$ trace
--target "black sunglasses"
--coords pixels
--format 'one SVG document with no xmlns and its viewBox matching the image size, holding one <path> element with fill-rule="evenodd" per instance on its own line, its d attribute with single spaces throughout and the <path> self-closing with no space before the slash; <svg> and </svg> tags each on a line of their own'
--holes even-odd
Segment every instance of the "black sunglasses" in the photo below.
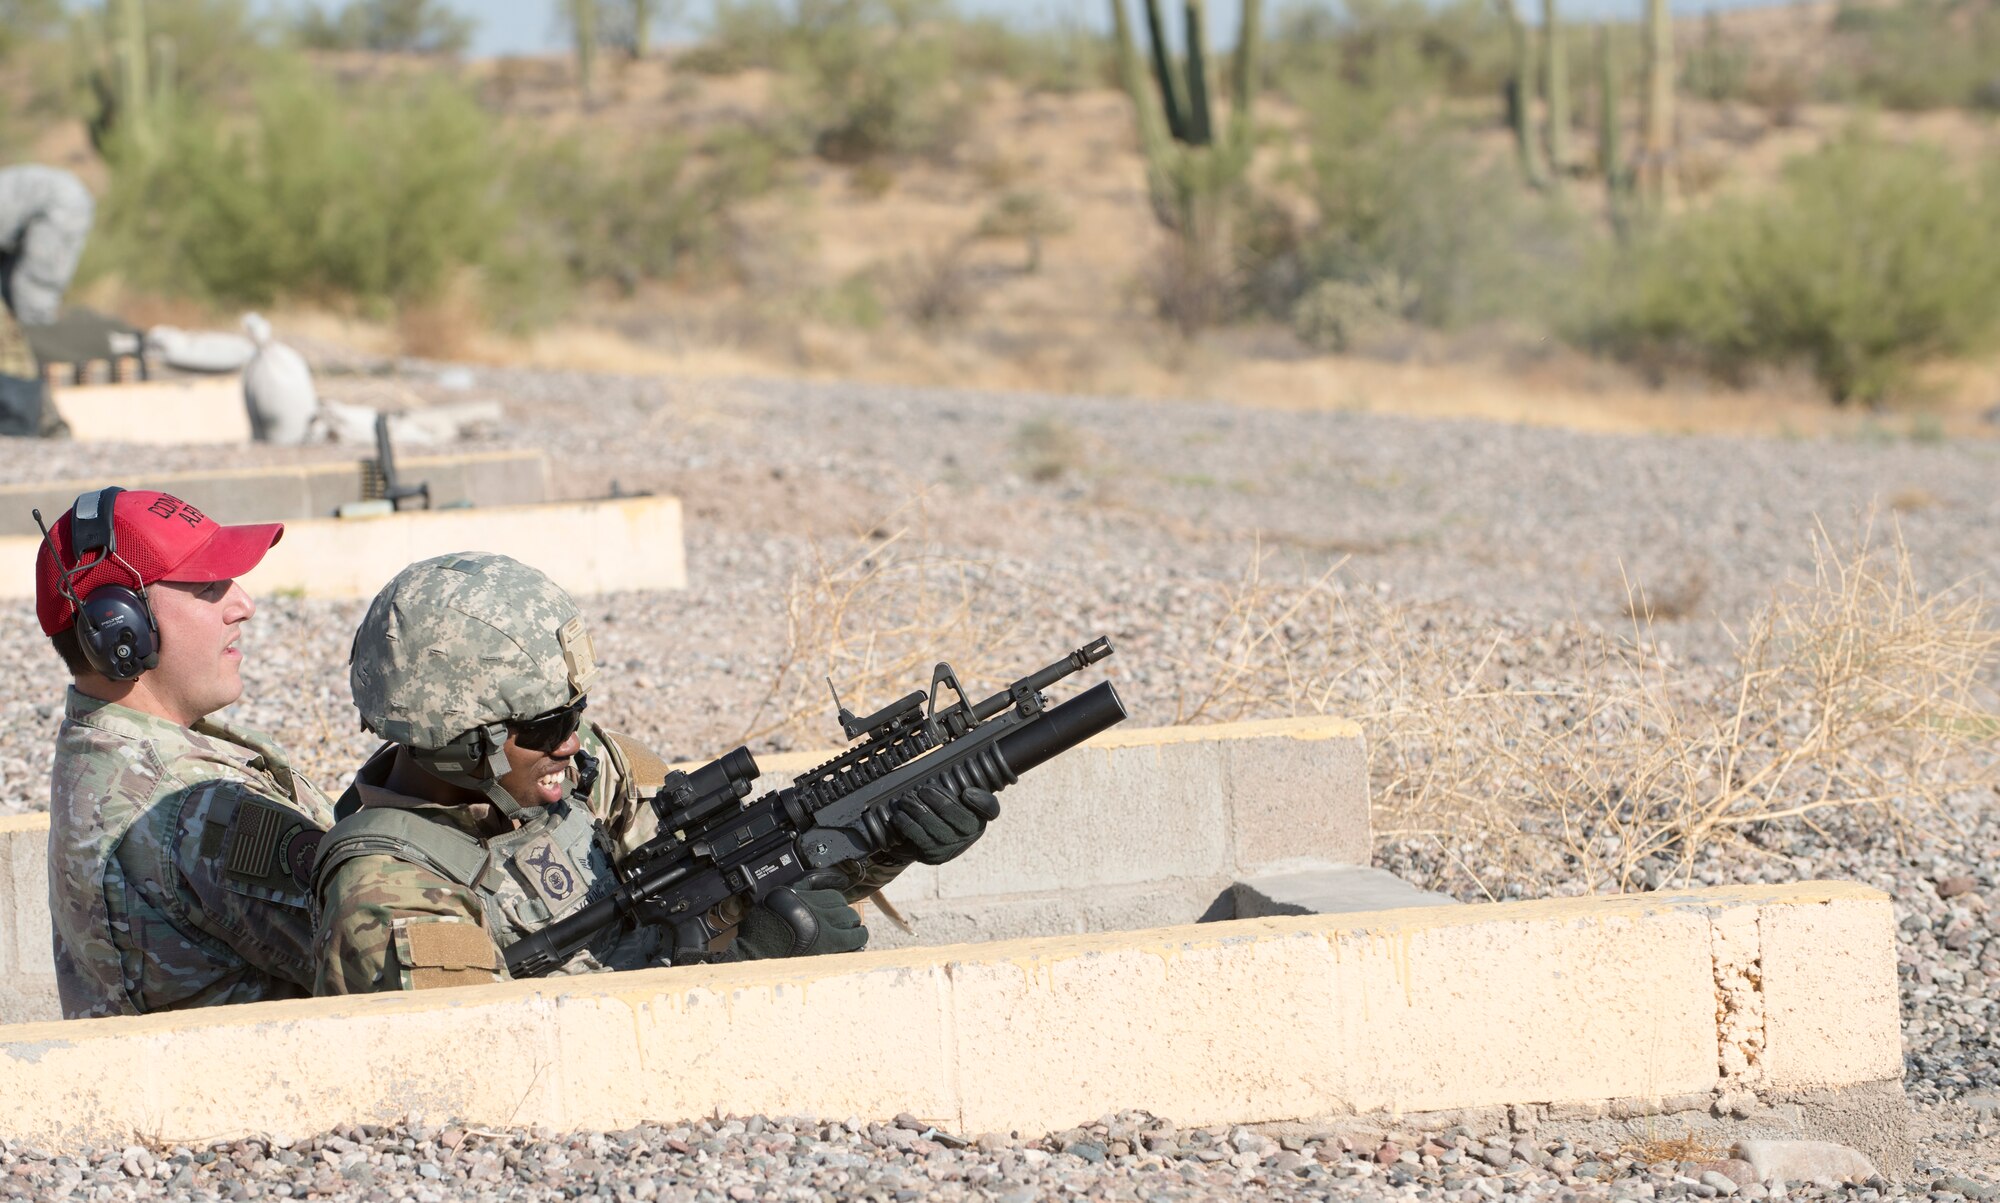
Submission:
<svg viewBox="0 0 2000 1203">
<path fill-rule="evenodd" d="M 505 723 L 518 747 L 547 754 L 553 752 L 569 739 L 579 728 L 582 714 L 586 707 L 587 697 L 580 696 L 573 702 L 526 719 L 509 720 Z"/>
</svg>

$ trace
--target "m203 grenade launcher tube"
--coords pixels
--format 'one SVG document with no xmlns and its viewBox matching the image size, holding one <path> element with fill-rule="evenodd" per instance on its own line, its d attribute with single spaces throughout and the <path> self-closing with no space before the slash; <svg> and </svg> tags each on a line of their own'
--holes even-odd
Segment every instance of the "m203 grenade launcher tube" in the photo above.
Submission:
<svg viewBox="0 0 2000 1203">
<path fill-rule="evenodd" d="M 1000 791 L 1037 766 L 1128 717 L 1112 683 L 1103 681 L 1059 705 L 1050 705 L 1042 690 L 1113 653 L 1108 639 L 1101 637 L 975 704 L 967 697 L 949 663 L 936 664 L 928 691 L 919 689 L 867 716 L 857 716 L 835 699 L 842 731 L 855 747 L 799 776 L 789 786 L 746 800 L 760 771 L 748 749 L 740 747 L 698 770 L 672 773 L 651 801 L 660 820 L 659 835 L 633 852 L 620 868 L 621 883 L 607 894 L 505 949 L 508 970 L 515 978 L 545 975 L 613 923 L 664 925 L 671 933 L 676 964 L 707 960 L 709 947 L 721 929 L 713 912 L 725 901 L 744 909 L 783 887 L 846 884 L 891 850 L 893 805 L 924 787 Z"/>
</svg>

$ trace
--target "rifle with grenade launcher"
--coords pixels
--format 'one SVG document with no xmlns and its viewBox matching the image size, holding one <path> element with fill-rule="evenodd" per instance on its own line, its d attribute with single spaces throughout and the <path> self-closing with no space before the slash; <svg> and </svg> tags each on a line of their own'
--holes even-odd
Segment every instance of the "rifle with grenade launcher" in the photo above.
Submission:
<svg viewBox="0 0 2000 1203">
<path fill-rule="evenodd" d="M 969 787 L 998 793 L 1028 771 L 1128 717 L 1112 683 L 1104 681 L 1053 707 L 1042 692 L 1056 682 L 1113 654 L 1109 639 L 1101 637 L 975 704 L 969 700 L 948 662 L 935 665 L 930 686 L 860 718 L 834 698 L 842 731 L 856 746 L 796 778 L 792 785 L 745 801 L 761 769 L 743 746 L 696 770 L 672 772 L 650 801 L 659 819 L 659 835 L 634 850 L 620 868 L 620 882 L 611 892 L 504 950 L 508 969 L 515 978 L 539 976 L 553 970 L 611 924 L 662 924 L 671 932 L 675 964 L 700 962 L 721 930 L 713 912 L 727 900 L 753 906 L 772 892 L 849 864 L 861 865 L 890 851 L 894 838 L 889 821 L 896 801 L 930 785 L 954 794 Z"/>
</svg>

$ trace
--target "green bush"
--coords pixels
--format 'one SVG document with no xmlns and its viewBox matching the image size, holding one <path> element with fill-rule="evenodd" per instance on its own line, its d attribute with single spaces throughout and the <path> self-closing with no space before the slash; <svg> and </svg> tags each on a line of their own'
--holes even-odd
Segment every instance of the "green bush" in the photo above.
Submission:
<svg viewBox="0 0 2000 1203">
<path fill-rule="evenodd" d="M 494 124 L 465 91 L 441 79 L 346 94 L 297 63 L 256 86 L 246 119 L 231 119 L 204 105 L 182 105 L 164 112 L 158 153 L 147 153 L 120 139 L 110 145 L 111 180 L 90 252 L 94 269 L 113 268 L 139 286 L 231 304 L 265 304 L 284 296 L 398 301 L 433 296 L 458 268 L 480 264 L 502 245 L 507 223 Z"/>
<path fill-rule="evenodd" d="M 316 49 L 458 55 L 466 51 L 477 22 L 446 7 L 440 0 L 349 0 L 335 11 L 324 10 L 318 3 L 310 3 L 295 17 L 294 32 L 302 45 Z"/>
<path fill-rule="evenodd" d="M 2000 3 L 1995 0 L 1901 0 L 1891 5 L 1846 3 L 1835 17 L 1837 40 L 1847 67 L 1831 81 L 1837 90 L 1876 101 L 1890 108 L 1914 110 L 1964 106 L 2000 107 Z"/>
<path fill-rule="evenodd" d="M 554 140 L 521 154 L 515 164 L 516 195 L 533 240 L 577 283 L 610 282 L 629 292 L 642 280 L 703 274 L 727 263 L 731 249 L 730 208 L 740 200 L 768 191 L 775 183 L 776 159 L 768 142 L 742 136 L 711 144 L 701 157 L 677 137 L 660 136 L 626 147 L 570 138 Z"/>
<path fill-rule="evenodd" d="M 1316 311 L 1354 290 L 1319 290 L 1326 281 L 1354 284 L 1363 293 L 1396 297 L 1394 317 L 1445 330 L 1501 317 L 1538 321 L 1551 317 L 1561 299 L 1552 282 L 1566 278 L 1584 261 L 1582 235 L 1577 223 L 1554 203 L 1527 188 L 1509 162 L 1480 152 L 1471 139 L 1442 125 L 1391 89 L 1372 89 L 1329 79 L 1309 99 L 1310 168 L 1304 180 L 1316 215 L 1259 275 L 1282 281 L 1264 300 L 1305 325 L 1323 325 L 1316 316 L 1293 313 L 1293 307 L 1319 289 Z"/>
<path fill-rule="evenodd" d="M 1911 367 L 1927 357 L 1977 350 L 1991 343 L 2000 324 L 2000 172 L 1968 181 L 1944 152 L 1931 147 L 1894 145 L 1859 131 L 1789 165 L 1781 187 L 1768 196 L 1729 200 L 1658 230 L 1612 262 L 1606 306 L 1587 331 L 1598 344 L 1626 357 L 1657 363 L 1691 360 L 1730 378 L 1758 364 L 1806 363 L 1832 400 L 1880 402 L 1906 383 Z"/>
<path fill-rule="evenodd" d="M 1409 94 L 1447 91 L 1459 95 L 1489 96 L 1498 92 L 1512 68 L 1506 30 L 1489 3 L 1479 0 L 1453 0 L 1433 6 L 1416 0 L 1341 0 L 1338 6 L 1318 4 L 1291 5 L 1278 15 L 1265 58 L 1268 83 L 1310 88 L 1333 76 L 1352 86 L 1379 88 L 1394 85 Z"/>
<path fill-rule="evenodd" d="M 785 127 L 795 143 L 835 162 L 859 162 L 880 156 L 942 155 L 959 143 L 969 117 L 970 100 L 960 80 L 959 23 L 943 0 L 727 0 L 717 5 L 706 40 L 676 61 L 691 69 L 723 73 L 757 66 L 778 72 Z"/>
</svg>

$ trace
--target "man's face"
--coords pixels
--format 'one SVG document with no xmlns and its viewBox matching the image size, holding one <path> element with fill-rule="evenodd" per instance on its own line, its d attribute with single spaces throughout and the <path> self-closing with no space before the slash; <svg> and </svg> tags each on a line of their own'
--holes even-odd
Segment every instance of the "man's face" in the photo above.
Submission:
<svg viewBox="0 0 2000 1203">
<path fill-rule="evenodd" d="M 500 778 L 500 784 L 523 808 L 551 805 L 561 801 L 567 788 L 571 759 L 581 748 L 579 736 L 573 733 L 551 752 L 546 753 L 519 746 L 511 733 L 503 747 L 510 766 L 509 771 Z"/>
<path fill-rule="evenodd" d="M 236 702 L 244 690 L 240 673 L 242 654 L 238 644 L 242 624 L 254 614 L 255 606 L 248 594 L 232 580 L 203 583 L 159 582 L 148 588 L 149 600 L 160 630 L 160 658 L 158 666 L 145 674 L 144 680 L 151 693 L 186 725 Z"/>
</svg>

